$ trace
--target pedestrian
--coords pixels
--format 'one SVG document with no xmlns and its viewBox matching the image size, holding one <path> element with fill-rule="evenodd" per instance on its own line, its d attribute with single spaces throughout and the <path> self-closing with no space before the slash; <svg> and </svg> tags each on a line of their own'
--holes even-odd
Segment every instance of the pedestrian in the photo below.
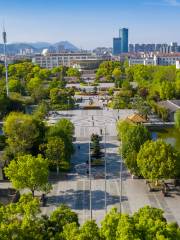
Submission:
<svg viewBox="0 0 180 240">
<path fill-rule="evenodd" d="M 78 150 L 80 150 L 80 145 L 78 145 Z"/>
</svg>

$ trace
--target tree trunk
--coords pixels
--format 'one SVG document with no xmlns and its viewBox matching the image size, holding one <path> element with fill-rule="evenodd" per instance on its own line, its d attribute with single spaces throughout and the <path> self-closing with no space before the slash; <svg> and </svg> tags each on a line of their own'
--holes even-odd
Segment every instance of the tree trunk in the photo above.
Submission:
<svg viewBox="0 0 180 240">
<path fill-rule="evenodd" d="M 59 175 L 59 166 L 58 164 L 56 170 L 57 168 L 57 175 Z"/>
<path fill-rule="evenodd" d="M 31 190 L 32 194 L 33 198 L 34 196 L 34 190 Z"/>
</svg>

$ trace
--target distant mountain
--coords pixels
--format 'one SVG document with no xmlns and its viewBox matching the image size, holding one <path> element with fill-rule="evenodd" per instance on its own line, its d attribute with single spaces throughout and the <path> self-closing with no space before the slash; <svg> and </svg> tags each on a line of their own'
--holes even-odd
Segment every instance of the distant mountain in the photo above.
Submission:
<svg viewBox="0 0 180 240">
<path fill-rule="evenodd" d="M 71 43 L 67 41 L 61 41 L 56 43 L 53 45 L 53 46 L 57 48 L 62 48 L 60 47 L 64 48 L 64 50 L 76 51 L 80 50 L 78 48 Z"/>
<path fill-rule="evenodd" d="M 42 49 L 50 47 L 52 44 L 51 44 L 47 42 L 36 42 L 34 43 L 29 43 L 31 46 L 37 49 Z"/>
<path fill-rule="evenodd" d="M 79 49 L 71 43 L 67 41 L 61 41 L 54 44 L 53 44 L 46 42 L 25 43 L 16 43 L 8 44 L 7 46 L 7 50 L 8 54 L 14 55 L 19 53 L 21 51 L 19 50 L 29 49 L 33 49 L 35 53 L 40 53 L 43 49 L 47 48 L 49 51 L 54 52 L 66 51 L 70 51 L 77 52 Z M 3 54 L 3 44 L 0 44 L 0 54 Z"/>
<path fill-rule="evenodd" d="M 19 53 L 21 49 L 34 49 L 32 50 L 36 51 L 38 50 L 29 44 L 27 43 L 13 43 L 11 44 L 7 44 L 7 53 L 13 55 L 17 54 Z M 0 54 L 3 54 L 4 49 L 3 44 L 0 44 Z"/>
</svg>

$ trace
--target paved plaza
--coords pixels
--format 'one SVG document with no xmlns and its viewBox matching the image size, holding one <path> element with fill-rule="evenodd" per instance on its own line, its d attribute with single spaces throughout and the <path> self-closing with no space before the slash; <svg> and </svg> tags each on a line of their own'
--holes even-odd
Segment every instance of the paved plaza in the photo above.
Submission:
<svg viewBox="0 0 180 240">
<path fill-rule="evenodd" d="M 89 182 L 86 162 L 89 156 L 89 138 L 92 133 L 96 133 L 100 134 L 100 130 L 106 128 L 106 141 L 107 177 L 106 191 L 107 201 L 107 209 L 109 210 L 113 207 L 120 208 L 120 182 L 119 178 L 120 168 L 120 157 L 118 153 L 119 145 L 116 136 L 116 119 L 124 119 L 134 111 L 130 110 L 122 110 L 118 111 L 114 110 L 75 110 L 73 111 L 63 111 L 55 115 L 50 117 L 49 121 L 53 123 L 62 117 L 66 117 L 72 120 L 75 125 L 75 133 L 76 141 L 74 144 L 76 150 L 74 155 L 72 158 L 73 165 L 71 173 L 68 174 L 66 178 L 58 181 L 53 181 L 53 190 L 49 195 L 47 207 L 42 208 L 43 213 L 49 213 L 58 206 L 63 203 L 68 205 L 79 214 L 80 223 L 82 223 L 86 220 L 90 219 L 89 202 Z M 161 192 L 149 192 L 145 180 L 139 179 L 133 179 L 124 166 L 123 167 L 122 200 L 122 212 L 131 214 L 140 208 L 146 205 L 150 205 L 154 207 L 160 208 L 165 211 L 165 217 L 170 221 L 176 221 L 180 226 L 180 192 L 174 190 L 169 197 L 164 197 Z M 104 166 L 100 167 L 92 167 L 92 217 L 99 223 L 104 218 L 105 212 L 105 195 Z M 101 144 L 103 149 L 104 147 L 104 137 Z"/>
</svg>

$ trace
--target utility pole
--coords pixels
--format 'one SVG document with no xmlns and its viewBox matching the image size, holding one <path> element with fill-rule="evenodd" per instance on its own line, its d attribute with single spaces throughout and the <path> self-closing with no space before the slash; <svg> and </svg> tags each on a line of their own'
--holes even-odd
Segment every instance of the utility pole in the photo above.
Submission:
<svg viewBox="0 0 180 240">
<path fill-rule="evenodd" d="M 105 197 L 105 213 L 107 213 L 107 166 L 106 151 L 106 126 L 104 129 L 104 153 L 105 167 L 104 171 L 105 173 L 105 177 L 104 181 L 106 182 L 104 182 L 105 186 L 105 193 L 104 191 Z"/>
<path fill-rule="evenodd" d="M 123 157 L 122 150 L 123 146 L 122 135 L 121 133 L 121 148 L 120 163 L 120 215 L 122 212 L 122 167 L 123 161 L 122 163 L 123 159 L 122 161 Z"/>
<path fill-rule="evenodd" d="M 92 190 L 91 175 L 91 148 L 90 143 L 91 145 L 90 135 L 89 138 L 89 188 L 90 194 L 89 198 L 90 208 L 90 220 L 92 220 Z"/>
<path fill-rule="evenodd" d="M 9 96 L 9 92 L 8 79 L 8 71 L 7 56 L 7 36 L 4 25 L 3 26 L 3 32 L 2 34 L 4 46 L 4 59 L 5 71 L 6 85 L 6 91 L 7 97 Z"/>
</svg>

